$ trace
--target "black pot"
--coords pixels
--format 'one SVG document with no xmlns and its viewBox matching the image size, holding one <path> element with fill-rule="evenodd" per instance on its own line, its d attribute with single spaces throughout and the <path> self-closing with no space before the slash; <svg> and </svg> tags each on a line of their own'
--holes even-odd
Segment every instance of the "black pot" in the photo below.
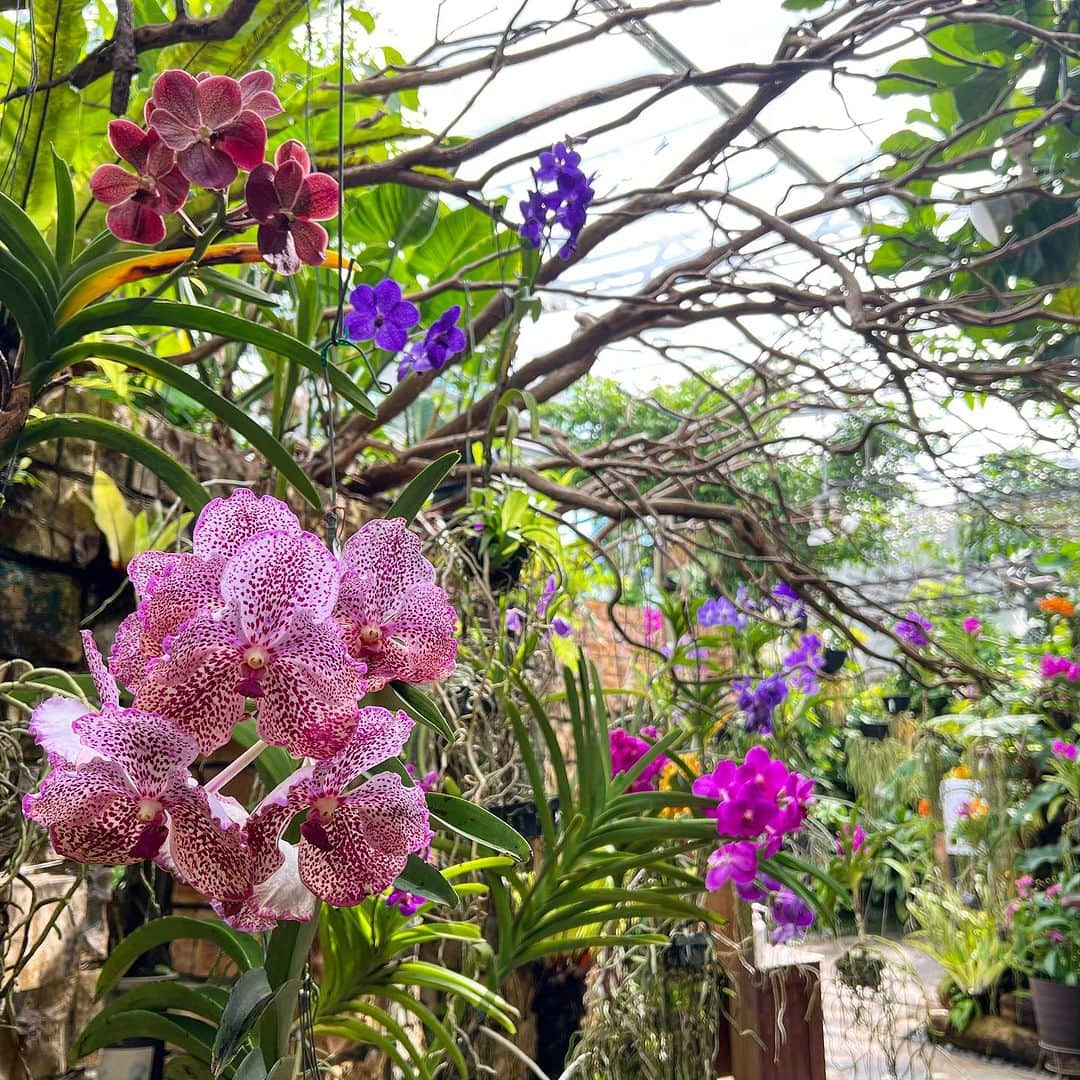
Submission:
<svg viewBox="0 0 1080 1080">
<path fill-rule="evenodd" d="M 864 738 L 878 740 L 882 740 L 889 736 L 889 724 L 885 722 L 860 721 L 859 726 L 860 732 Z"/>
<path fill-rule="evenodd" d="M 883 700 L 887 712 L 891 715 L 895 715 L 909 710 L 911 703 L 911 694 L 896 694 L 894 695 L 884 695 Z"/>
<path fill-rule="evenodd" d="M 529 558 L 530 551 L 527 545 L 522 542 L 499 564 L 489 566 L 488 583 L 493 593 L 498 594 L 508 592 L 519 584 L 522 572 Z M 484 567 L 483 546 L 483 536 L 474 535 L 466 539 L 463 545 L 482 572 Z"/>
<path fill-rule="evenodd" d="M 821 671 L 824 675 L 832 675 L 838 672 L 845 662 L 848 654 L 846 649 L 825 649 L 823 653 L 823 663 Z"/>
<path fill-rule="evenodd" d="M 1080 986 L 1070 986 L 1063 983 L 1034 976 L 1030 981 L 1038 1035 L 1040 1044 L 1046 1050 L 1075 1055 L 1080 1055 Z"/>
<path fill-rule="evenodd" d="M 936 717 L 941 715 L 946 712 L 952 700 L 952 695 L 947 692 L 941 692 L 926 696 L 927 704 L 930 717 Z"/>
<path fill-rule="evenodd" d="M 863 946 L 856 945 L 850 948 L 838 957 L 835 967 L 840 980 L 846 985 L 854 989 L 862 987 L 873 990 L 880 988 L 885 967 L 885 960 L 881 955 Z"/>
<path fill-rule="evenodd" d="M 516 831 L 526 840 L 538 839 L 543 833 L 537 805 L 534 801 L 519 801 L 506 804 L 490 806 L 489 811 Z M 553 816 L 557 816 L 561 803 L 557 796 L 548 800 L 548 807 Z"/>
<path fill-rule="evenodd" d="M 707 963 L 709 945 L 708 938 L 702 933 L 685 933 L 677 932 L 670 935 L 669 942 L 663 949 L 660 956 L 663 967 L 668 971 L 697 971 L 703 969 Z"/>
</svg>

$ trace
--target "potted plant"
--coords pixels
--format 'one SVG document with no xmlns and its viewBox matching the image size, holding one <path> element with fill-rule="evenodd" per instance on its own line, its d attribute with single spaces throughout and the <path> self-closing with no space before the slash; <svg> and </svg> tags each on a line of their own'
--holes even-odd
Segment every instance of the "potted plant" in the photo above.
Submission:
<svg viewBox="0 0 1080 1080">
<path fill-rule="evenodd" d="M 1063 875 L 1043 890 L 1036 890 L 1029 875 L 1016 880 L 1019 896 L 1008 908 L 1011 918 L 1016 966 L 1029 975 L 1040 1046 L 1050 1052 L 1080 1055 L 1080 874 Z"/>
</svg>

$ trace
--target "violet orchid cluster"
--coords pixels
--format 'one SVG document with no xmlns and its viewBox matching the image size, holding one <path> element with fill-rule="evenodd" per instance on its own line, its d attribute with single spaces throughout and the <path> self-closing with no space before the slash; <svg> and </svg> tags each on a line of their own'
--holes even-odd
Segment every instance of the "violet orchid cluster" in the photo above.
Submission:
<svg viewBox="0 0 1080 1080">
<path fill-rule="evenodd" d="M 591 181 L 580 168 L 581 156 L 561 142 L 539 155 L 540 165 L 532 170 L 536 186 L 519 205 L 524 220 L 518 231 L 522 239 L 532 248 L 539 248 L 557 226 L 565 233 L 565 238 L 558 252 L 559 258 L 568 259 L 574 252 L 579 235 L 585 223 L 587 210 L 594 196 Z"/>
<path fill-rule="evenodd" d="M 338 183 L 326 173 L 312 172 L 310 156 L 301 143 L 291 138 L 278 147 L 272 163 L 264 160 L 268 135 L 265 120 L 283 112 L 270 72 L 253 70 L 239 79 L 202 72 L 197 77 L 181 69 L 169 69 L 156 77 L 144 111 L 145 129 L 123 118 L 109 122 L 108 139 L 115 153 L 134 169 L 134 173 L 116 164 L 101 164 L 90 177 L 91 194 L 107 206 L 106 225 L 117 238 L 130 243 L 155 244 L 166 238 L 165 216 L 181 211 L 193 186 L 226 193 L 242 171 L 249 173 L 245 188 L 246 210 L 237 210 L 229 219 L 230 228 L 257 225 L 257 244 L 264 261 L 279 273 L 294 274 L 303 266 L 324 263 L 329 237 L 320 222 L 337 216 L 339 204 Z"/>
<path fill-rule="evenodd" d="M 373 771 L 402 750 L 414 723 L 406 714 L 361 702 L 393 679 L 416 684 L 442 678 L 454 669 L 456 615 L 403 519 L 369 521 L 347 541 L 338 559 L 278 500 L 240 489 L 208 504 L 197 518 L 191 553 L 146 552 L 128 567 L 139 606 L 120 624 L 107 670 L 88 633 L 84 639 L 101 706 L 95 711 L 68 697 L 51 697 L 34 711 L 30 729 L 52 766 L 38 793 L 25 797 L 24 813 L 48 829 L 56 852 L 75 861 L 125 865 L 151 858 L 209 897 L 216 911 L 237 928 L 261 931 L 284 919 L 310 919 L 317 898 L 345 907 L 390 888 L 410 854 L 424 850 L 431 839 L 423 785 L 406 785 L 395 771 Z M 221 790 L 268 743 L 306 762 L 250 812 Z M 225 745 L 254 706 L 260 742 L 205 786 L 188 771 L 195 759 Z M 296 843 L 282 839 L 288 825 L 303 817 Z M 121 707 L 117 679 L 134 695 L 131 707 Z"/>
<path fill-rule="evenodd" d="M 737 608 L 728 598 L 722 596 L 718 598 L 708 598 L 700 606 L 697 613 L 697 624 L 704 629 L 719 627 L 730 627 L 738 631 L 744 630 L 748 625 L 748 616 Z"/>
<path fill-rule="evenodd" d="M 420 312 L 416 305 L 403 298 L 401 287 L 389 277 L 373 285 L 361 284 L 352 291 L 349 299 L 354 308 L 345 316 L 343 326 L 348 339 L 355 342 L 373 342 L 376 347 L 394 354 L 400 353 L 409 342 L 409 332 L 420 323 Z M 464 351 L 467 341 L 464 331 L 456 325 L 462 311 L 460 305 L 453 305 L 442 313 L 412 344 L 399 362 L 397 374 L 399 381 L 411 372 L 441 371 L 454 356 Z"/>
<path fill-rule="evenodd" d="M 749 675 L 737 680 L 731 685 L 736 694 L 736 705 L 745 715 L 746 730 L 750 733 L 766 735 L 772 733 L 774 712 L 788 694 L 789 686 L 780 674 L 775 673 L 762 679 L 755 685 Z"/>
<path fill-rule="evenodd" d="M 652 742 L 632 735 L 620 728 L 612 728 L 609 733 L 609 743 L 612 779 L 630 771 L 652 748 Z M 659 754 L 645 766 L 643 770 L 625 790 L 629 793 L 641 793 L 650 791 L 655 789 L 658 776 L 669 763 L 669 758 L 663 754 Z M 641 733 L 654 741 L 658 736 L 657 729 L 652 725 L 641 728 Z"/>
<path fill-rule="evenodd" d="M 919 649 L 926 647 L 931 642 L 928 634 L 933 628 L 932 621 L 915 610 L 912 610 L 894 626 L 894 633 L 914 648 Z"/>
<path fill-rule="evenodd" d="M 769 899 L 774 923 L 773 942 L 787 941 L 812 923 L 813 915 L 798 895 L 761 871 L 761 863 L 777 854 L 786 837 L 802 829 L 813 795 L 813 781 L 787 768 L 781 760 L 772 758 L 760 745 L 749 751 L 741 765 L 730 759 L 719 762 L 713 771 L 698 778 L 691 787 L 696 796 L 715 801 L 716 805 L 704 812 L 715 820 L 718 834 L 729 839 L 710 855 L 705 882 L 709 890 L 716 890 L 731 880 L 739 897 L 748 903 Z"/>
<path fill-rule="evenodd" d="M 804 633 L 801 638 L 797 647 L 784 656 L 783 665 L 790 686 L 808 695 L 816 692 L 818 688 L 816 676 L 824 665 L 821 637 L 812 633 Z"/>
</svg>

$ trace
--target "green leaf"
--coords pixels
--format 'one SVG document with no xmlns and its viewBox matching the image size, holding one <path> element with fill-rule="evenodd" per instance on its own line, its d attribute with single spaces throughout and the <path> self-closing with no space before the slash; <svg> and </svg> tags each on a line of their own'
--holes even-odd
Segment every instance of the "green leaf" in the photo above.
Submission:
<svg viewBox="0 0 1080 1080">
<path fill-rule="evenodd" d="M 110 342 L 91 342 L 72 346 L 53 354 L 57 371 L 79 360 L 96 357 L 118 361 L 154 376 L 203 406 L 260 452 L 270 466 L 278 470 L 313 508 L 321 510 L 322 502 L 318 489 L 284 446 L 246 413 L 203 382 L 169 361 L 134 347 Z"/>
<path fill-rule="evenodd" d="M 26 265 L 34 280 L 47 294 L 51 303 L 55 304 L 58 294 L 59 272 L 55 258 L 38 228 L 22 208 L 6 195 L 0 192 L 0 241 L 18 261 Z"/>
<path fill-rule="evenodd" d="M 57 217 L 56 228 L 55 257 L 60 269 L 65 269 L 72 260 L 74 249 L 76 218 L 75 198 L 68 163 L 56 152 L 55 147 L 51 147 L 54 175 Z"/>
<path fill-rule="evenodd" d="M 456 450 L 444 455 L 426 467 L 414 478 L 394 501 L 384 516 L 388 518 L 403 518 L 410 523 L 450 470 L 457 464 L 461 456 Z"/>
<path fill-rule="evenodd" d="M 200 511 L 210 499 L 208 492 L 183 465 L 142 436 L 119 424 L 86 414 L 57 414 L 33 418 L 27 422 L 20 442 L 23 448 L 53 439 L 64 438 L 83 439 L 101 444 L 121 453 L 147 468 L 157 476 L 193 511 Z"/>
<path fill-rule="evenodd" d="M 171 979 L 149 981 L 126 992 L 103 1008 L 93 1019 L 93 1023 L 104 1022 L 115 1015 L 146 1009 L 159 1012 L 167 1010 L 193 1014 L 216 1024 L 221 1017 L 222 1007 L 218 1002 L 187 985 Z"/>
<path fill-rule="evenodd" d="M 264 1062 L 262 1053 L 259 1048 L 254 1048 L 246 1055 L 237 1068 L 233 1075 L 232 1080 L 267 1080 L 267 1072 Z"/>
<path fill-rule="evenodd" d="M 249 969 L 255 962 L 260 949 L 256 939 L 241 937 L 216 919 L 197 919 L 172 915 L 153 920 L 141 926 L 120 941 L 111 952 L 103 965 L 96 984 L 96 994 L 99 998 L 113 988 L 135 960 L 149 950 L 177 939 L 197 939 L 210 941 L 233 960 L 242 971 Z"/>
<path fill-rule="evenodd" d="M 164 1074 L 165 1080 L 213 1080 L 212 1074 L 206 1064 L 190 1054 L 170 1054 L 164 1068 Z"/>
<path fill-rule="evenodd" d="M 200 1061 L 208 1061 L 213 1030 L 209 1025 L 201 1024 L 199 1030 L 192 1030 L 194 1022 L 182 1024 L 176 1019 L 146 1010 L 134 1010 L 118 1014 L 111 1014 L 99 1023 L 100 1017 L 91 1020 L 72 1046 L 71 1061 L 76 1061 L 101 1048 L 115 1044 L 129 1038 L 156 1038 L 187 1052 Z"/>
<path fill-rule="evenodd" d="M 409 856 L 404 870 L 395 882 L 394 887 L 398 889 L 422 896 L 426 899 L 451 906 L 458 906 L 459 897 L 450 884 L 435 867 L 413 854 Z"/>
<path fill-rule="evenodd" d="M 430 791 L 425 797 L 431 817 L 447 828 L 494 850 L 511 855 L 522 861 L 530 859 L 532 854 L 531 849 L 527 841 L 508 825 L 485 809 L 460 797 Z"/>
<path fill-rule="evenodd" d="M 435 731 L 449 742 L 453 742 L 455 738 L 454 730 L 434 701 L 412 684 L 395 681 L 387 688 L 396 702 L 388 706 L 394 709 L 401 708 L 416 720 Z"/>
<path fill-rule="evenodd" d="M 99 302 L 74 315 L 58 329 L 56 347 L 73 344 L 86 335 L 123 326 L 167 326 L 225 337 L 293 360 L 318 377 L 323 377 L 323 362 L 318 352 L 294 337 L 227 312 L 174 301 L 144 298 L 134 298 Z M 330 383 L 335 392 L 367 416 L 375 416 L 375 410 L 369 398 L 335 365 L 327 365 Z"/>
<path fill-rule="evenodd" d="M 243 1039 L 256 1023 L 274 994 L 264 967 L 253 967 L 242 973 L 234 985 L 227 1004 L 222 1014 L 212 1050 L 211 1067 L 215 1075 L 219 1075 L 223 1067 L 231 1058 Z"/>
<path fill-rule="evenodd" d="M 275 308 L 280 306 L 282 302 L 281 297 L 253 286 L 237 277 L 208 266 L 199 266 L 189 275 L 191 279 L 202 282 L 214 290 L 260 306 Z"/>
<path fill-rule="evenodd" d="M 24 350 L 24 377 L 33 383 L 35 372 L 46 359 L 48 344 L 51 333 L 51 319 L 43 306 L 45 302 L 34 278 L 9 252 L 0 249 L 0 303 L 6 307 L 19 328 Z"/>
</svg>

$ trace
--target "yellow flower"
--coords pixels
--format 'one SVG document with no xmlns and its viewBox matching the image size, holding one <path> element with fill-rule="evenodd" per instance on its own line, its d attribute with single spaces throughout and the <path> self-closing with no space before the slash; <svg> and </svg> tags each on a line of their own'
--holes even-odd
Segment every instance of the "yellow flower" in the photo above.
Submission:
<svg viewBox="0 0 1080 1080">
<path fill-rule="evenodd" d="M 971 779 L 971 772 L 970 767 L 966 764 L 962 763 L 952 769 L 946 776 L 956 779 Z"/>
</svg>

